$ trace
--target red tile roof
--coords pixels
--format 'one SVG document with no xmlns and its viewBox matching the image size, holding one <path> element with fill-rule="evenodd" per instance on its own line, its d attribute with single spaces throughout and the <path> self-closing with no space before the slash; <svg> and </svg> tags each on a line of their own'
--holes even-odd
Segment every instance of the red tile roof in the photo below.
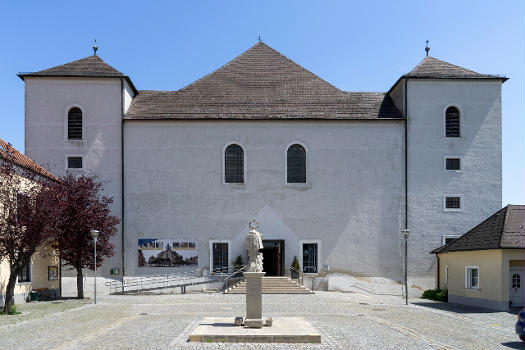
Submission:
<svg viewBox="0 0 525 350">
<path fill-rule="evenodd" d="M 10 144 L 1 139 L 0 140 L 0 158 L 10 161 L 35 173 L 53 180 L 58 180 L 58 178 L 53 175 L 47 170 L 17 150 Z"/>
</svg>

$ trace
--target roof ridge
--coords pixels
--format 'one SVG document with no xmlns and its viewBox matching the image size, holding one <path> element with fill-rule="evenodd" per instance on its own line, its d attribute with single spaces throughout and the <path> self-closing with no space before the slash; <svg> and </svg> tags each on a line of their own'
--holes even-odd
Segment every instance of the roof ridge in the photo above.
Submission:
<svg viewBox="0 0 525 350">
<path fill-rule="evenodd" d="M 507 225 L 507 219 L 509 215 L 509 205 L 508 205 L 503 208 L 505 211 L 505 217 L 502 225 L 500 230 L 498 242 L 498 247 L 501 248 L 501 243 L 503 235 L 504 231 L 505 233 L 505 228 Z"/>
<path fill-rule="evenodd" d="M 427 59 L 432 59 L 445 64 L 459 68 L 463 70 L 469 71 L 469 72 L 482 75 L 486 75 L 481 73 L 480 73 L 458 65 L 453 64 L 443 60 L 436 58 L 432 56 L 428 56 L 424 58 L 420 63 L 424 62 Z"/>
<path fill-rule="evenodd" d="M 325 80 L 291 59 L 281 53 L 268 45 L 261 41 L 262 42 L 258 42 L 220 67 L 202 77 L 187 85 L 175 91 L 181 91 L 186 89 L 194 85 L 226 67 L 234 63 L 245 54 L 259 46 L 263 46 L 269 49 L 273 52 L 277 54 L 291 63 L 297 66 L 311 75 L 316 78 L 338 91 L 344 92 L 338 88 Z"/>
</svg>

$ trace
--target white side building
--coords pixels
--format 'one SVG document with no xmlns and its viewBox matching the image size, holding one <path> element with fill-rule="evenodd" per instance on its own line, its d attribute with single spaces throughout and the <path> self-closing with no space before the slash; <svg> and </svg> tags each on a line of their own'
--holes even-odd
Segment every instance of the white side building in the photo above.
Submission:
<svg viewBox="0 0 525 350">
<path fill-rule="evenodd" d="M 58 175 L 68 172 L 93 172 L 106 182 L 104 191 L 114 198 L 113 213 L 122 218 L 122 225 L 114 239 L 116 256 L 106 260 L 100 273 L 106 278 L 176 273 L 193 265 L 200 270 L 230 269 L 238 254 L 245 258 L 244 241 L 249 220 L 258 220 L 264 237 L 265 268 L 268 275 L 282 275 L 296 255 L 304 271 L 318 276 L 324 289 L 349 289 L 357 281 L 401 283 L 403 260 L 401 229 L 409 228 L 409 284 L 415 293 L 435 286 L 435 261 L 431 251 L 450 238 L 465 232 L 501 207 L 501 85 L 507 78 L 480 74 L 427 56 L 412 72 L 402 76 L 387 93 L 347 92 L 339 90 L 261 42 L 209 75 L 177 91 L 136 91 L 129 77 L 110 67 L 96 55 L 39 72 L 19 74 L 26 84 L 26 154 Z M 150 256 L 167 250 L 167 244 L 186 260 L 185 265 Z M 109 274 L 116 267 L 119 275 Z"/>
</svg>

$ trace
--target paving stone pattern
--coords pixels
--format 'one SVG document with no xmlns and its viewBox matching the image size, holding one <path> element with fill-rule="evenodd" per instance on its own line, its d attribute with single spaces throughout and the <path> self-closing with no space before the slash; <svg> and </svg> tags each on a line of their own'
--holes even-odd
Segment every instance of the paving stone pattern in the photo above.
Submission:
<svg viewBox="0 0 525 350">
<path fill-rule="evenodd" d="M 263 295 L 263 315 L 276 317 L 295 316 L 305 318 L 321 332 L 322 344 L 255 344 L 187 343 L 188 336 L 202 318 L 209 316 L 232 316 L 243 316 L 245 308 L 243 295 L 205 294 L 109 296 L 101 297 L 97 305 L 87 305 L 74 301 L 67 301 L 72 307 L 56 304 L 29 303 L 23 307 L 25 313 L 24 317 L 11 318 L 8 322 L 0 318 L 0 349 L 141 349 L 318 349 L 387 349 L 442 350 L 519 349 L 523 348 L 513 330 L 516 315 L 502 312 L 490 312 L 469 308 L 454 307 L 450 305 L 419 300 L 411 300 L 412 305 L 405 306 L 401 298 L 368 296 L 355 293 L 318 292 L 314 295 Z"/>
</svg>

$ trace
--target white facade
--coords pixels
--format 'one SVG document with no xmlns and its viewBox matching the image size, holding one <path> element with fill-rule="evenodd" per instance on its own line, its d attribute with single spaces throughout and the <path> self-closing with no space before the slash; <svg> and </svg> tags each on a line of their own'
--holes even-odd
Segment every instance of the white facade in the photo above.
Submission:
<svg viewBox="0 0 525 350">
<path fill-rule="evenodd" d="M 65 160 L 68 155 L 83 156 L 84 171 L 92 171 L 105 181 L 104 192 L 114 198 L 113 214 L 123 218 L 124 238 L 120 229 L 114 239 L 115 255 L 105 261 L 99 273 L 106 278 L 122 278 L 110 275 L 110 268 L 118 268 L 128 276 L 173 273 L 179 269 L 138 267 L 137 243 L 140 238 L 184 239 L 197 241 L 199 270 L 209 269 L 211 242 L 229 243 L 229 265 L 239 255 L 244 255 L 244 240 L 249 220 L 258 219 L 265 240 L 284 240 L 284 263 L 290 265 L 295 255 L 301 260 L 303 243 L 318 243 L 318 273 L 334 277 L 334 289 L 346 289 L 343 276 L 370 277 L 400 282 L 402 278 L 402 238 L 399 231 L 405 227 L 405 122 L 401 120 L 294 120 L 282 121 L 166 120 L 122 120 L 132 101 L 135 92 L 124 78 L 90 78 L 26 77 L 26 154 L 59 176 L 66 172 Z M 408 119 L 407 173 L 410 283 L 416 292 L 435 287 L 435 261 L 430 251 L 442 245 L 443 236 L 464 233 L 501 207 L 501 80 L 441 80 L 407 79 L 406 92 L 402 78 L 390 93 L 396 105 Z M 286 149 L 295 142 L 307 149 L 307 182 L 303 184 L 286 184 Z M 245 184 L 224 184 L 224 148 L 233 142 L 244 148 Z M 79 107 L 83 113 L 83 139 L 79 141 L 66 140 L 67 114 L 70 107 Z M 461 138 L 447 138 L 444 131 L 445 111 L 448 106 L 455 106 L 460 110 Z M 462 197 L 462 210 L 451 212 L 444 210 L 443 199 L 448 193 Z M 461 171 L 444 171 L 445 156 L 461 157 Z"/>
</svg>

